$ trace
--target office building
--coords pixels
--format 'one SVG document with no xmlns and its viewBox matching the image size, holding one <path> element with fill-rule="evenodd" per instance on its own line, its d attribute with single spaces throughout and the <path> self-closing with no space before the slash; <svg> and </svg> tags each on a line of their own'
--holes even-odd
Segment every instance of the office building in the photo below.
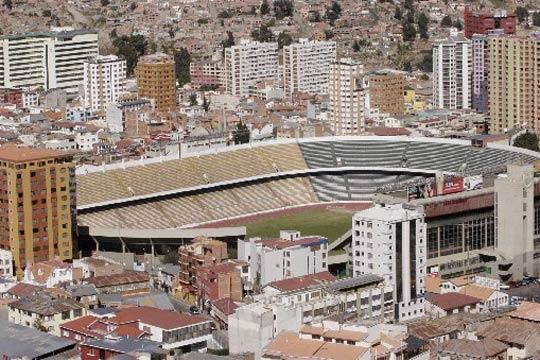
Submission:
<svg viewBox="0 0 540 360">
<path fill-rule="evenodd" d="M 283 48 L 283 82 L 285 94 L 290 99 L 295 92 L 307 93 L 311 95 L 328 94 L 329 78 L 331 65 L 336 59 L 336 43 L 333 41 L 309 41 L 306 39 L 300 39 L 298 43 L 292 44 Z"/>
<path fill-rule="evenodd" d="M 137 80 L 138 92 L 139 97 L 153 99 L 157 110 L 171 110 L 176 108 L 176 90 L 175 63 L 173 57 L 163 53 L 158 53 L 144 56 L 139 59 L 135 71 Z"/>
<path fill-rule="evenodd" d="M 125 92 L 126 82 L 126 61 L 121 59 L 114 55 L 102 56 L 97 55 L 90 58 L 84 63 L 84 69 L 83 94 L 85 107 L 95 111 L 105 112 L 109 104 L 117 102 L 121 95 Z"/>
<path fill-rule="evenodd" d="M 327 251 L 328 239 L 318 236 L 301 237 L 299 231 L 289 231 L 285 230 L 280 232 L 280 239 L 269 239 L 251 238 L 246 240 L 238 239 L 238 259 L 247 262 L 250 267 L 250 271 L 248 280 L 254 283 L 257 279 L 262 286 L 274 281 L 322 272 L 328 270 Z"/>
<path fill-rule="evenodd" d="M 262 81 L 269 80 L 278 81 L 278 44 L 274 42 L 262 43 L 244 39 L 239 44 L 225 49 L 225 86 L 227 93 L 238 97 L 249 96 L 255 93 L 257 83 Z"/>
<path fill-rule="evenodd" d="M 433 107 L 443 109 L 469 109 L 471 106 L 471 102 L 472 46 L 471 41 L 465 38 L 460 34 L 456 34 L 446 39 L 437 41 L 433 46 Z"/>
<path fill-rule="evenodd" d="M 370 72 L 365 78 L 367 93 L 367 106 L 370 110 L 377 109 L 381 113 L 387 114 L 393 117 L 398 117 L 403 115 L 404 111 L 404 75 L 387 71 Z"/>
<path fill-rule="evenodd" d="M 331 64 L 330 70 L 329 91 L 329 99 L 330 121 L 332 129 L 336 135 L 357 134 L 363 132 L 365 128 L 365 119 L 364 115 L 365 99 L 365 91 L 363 87 L 363 65 L 359 64 L 350 58 L 343 58 Z"/>
<path fill-rule="evenodd" d="M 0 149 L 0 195 L 1 199 L 0 230 L 0 248 L 10 250 L 13 256 L 16 273 L 21 276 L 22 270 L 28 262 L 37 262 L 58 257 L 64 260 L 72 259 L 72 239 L 75 223 L 74 202 L 75 190 L 74 167 L 71 155 L 51 150 L 42 149 L 20 148 L 4 144 Z"/>
<path fill-rule="evenodd" d="M 539 82 L 537 63 L 539 59 L 540 45 L 539 37 L 533 35 L 528 37 L 506 36 L 490 37 L 488 41 L 488 100 L 489 132 L 494 133 L 502 133 L 516 127 L 527 127 L 537 130 L 540 117 L 540 102 L 538 98 Z"/>
<path fill-rule="evenodd" d="M 491 30 L 499 29 L 503 31 L 504 34 L 515 34 L 517 26 L 517 18 L 515 14 L 508 15 L 506 10 L 499 10 L 492 13 L 486 12 L 474 12 L 467 5 L 464 10 L 464 36 L 470 39 L 476 34 L 480 34 L 481 35 L 486 34 Z"/>
<path fill-rule="evenodd" d="M 353 255 L 353 276 L 361 276 L 367 274 L 374 274 L 383 277 L 386 283 L 394 288 L 395 318 L 400 321 L 413 319 L 424 315 L 424 302 L 422 297 L 425 288 L 424 279 L 426 272 L 426 225 L 424 221 L 424 214 L 415 209 L 400 204 L 394 205 L 384 205 L 376 204 L 375 206 L 357 213 L 353 217 L 352 249 Z"/>
<path fill-rule="evenodd" d="M 40 87 L 46 90 L 54 88 L 60 88 L 66 91 L 69 98 L 73 98 L 77 96 L 83 81 L 84 63 L 88 57 L 98 55 L 98 32 L 83 30 L 74 30 L 70 28 L 54 28 L 50 32 L 0 36 L 0 87 L 17 88 Z"/>
</svg>

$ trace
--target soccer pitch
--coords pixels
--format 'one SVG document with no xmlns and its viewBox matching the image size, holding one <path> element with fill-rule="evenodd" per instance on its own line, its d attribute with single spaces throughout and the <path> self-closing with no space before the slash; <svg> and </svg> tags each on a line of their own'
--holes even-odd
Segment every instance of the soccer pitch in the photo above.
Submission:
<svg viewBox="0 0 540 360">
<path fill-rule="evenodd" d="M 328 238 L 330 243 L 336 239 L 351 228 L 352 216 L 351 212 L 320 209 L 315 210 L 307 210 L 304 212 L 281 214 L 271 218 L 257 219 L 248 221 L 244 224 L 247 228 L 247 237 L 279 237 L 279 230 L 299 230 L 302 236 L 315 235 L 320 235 Z"/>
</svg>

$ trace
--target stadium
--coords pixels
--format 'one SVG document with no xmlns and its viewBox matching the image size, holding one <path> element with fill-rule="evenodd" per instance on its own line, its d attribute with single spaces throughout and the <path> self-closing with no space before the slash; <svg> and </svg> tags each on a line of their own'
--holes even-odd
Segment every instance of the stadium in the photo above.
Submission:
<svg viewBox="0 0 540 360">
<path fill-rule="evenodd" d="M 508 163 L 533 163 L 539 160 L 540 154 L 514 147 L 489 143 L 482 147 L 473 147 L 469 141 L 432 138 L 346 136 L 279 140 L 241 145 L 184 156 L 180 159 L 150 159 L 92 168 L 77 169 L 77 208 L 81 250 L 87 250 L 99 247 L 114 250 L 121 248 L 136 251 L 154 251 L 154 246 L 161 244 L 180 244 L 202 235 L 225 239 L 248 235 L 266 235 L 289 224 L 297 224 L 303 232 L 327 236 L 333 240 L 349 229 L 352 212 L 369 206 L 374 194 L 384 188 L 434 178 L 438 175 L 471 175 L 489 172 L 503 172 Z"/>
</svg>

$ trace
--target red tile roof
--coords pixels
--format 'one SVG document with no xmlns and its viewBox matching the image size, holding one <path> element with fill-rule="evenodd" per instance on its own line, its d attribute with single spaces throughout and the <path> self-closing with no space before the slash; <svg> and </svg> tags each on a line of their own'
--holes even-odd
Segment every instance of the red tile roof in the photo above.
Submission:
<svg viewBox="0 0 540 360">
<path fill-rule="evenodd" d="M 238 307 L 238 306 L 232 299 L 228 298 L 222 298 L 212 303 L 212 308 L 216 309 L 223 314 L 227 316 L 233 314 Z"/>
<path fill-rule="evenodd" d="M 435 294 L 430 297 L 429 302 L 446 311 L 462 308 L 466 306 L 473 305 L 479 303 L 480 299 L 470 296 L 459 293 L 448 293 L 444 294 Z"/>
<path fill-rule="evenodd" d="M 281 280 L 272 282 L 267 285 L 268 286 L 284 292 L 297 290 L 302 289 L 307 287 L 321 284 L 326 282 L 335 281 L 336 277 L 327 271 L 317 273 L 298 277 Z"/>
<path fill-rule="evenodd" d="M 144 272 L 128 271 L 119 274 L 99 276 L 87 279 L 88 283 L 94 284 L 96 288 L 107 287 L 127 284 L 148 282 L 150 278 L 149 277 L 148 273 Z"/>
<path fill-rule="evenodd" d="M 25 283 L 18 283 L 10 289 L 8 290 L 8 294 L 9 294 L 18 298 L 29 297 L 37 293 L 40 289 L 40 287 Z"/>
<path fill-rule="evenodd" d="M 158 309 L 152 307 L 142 306 L 140 307 L 135 307 L 125 308 L 119 311 L 116 316 L 110 319 L 111 322 L 117 324 L 124 324 L 132 322 L 141 322 L 150 325 L 169 330 L 202 323 L 209 322 L 207 318 L 200 316 L 181 314 L 175 311 Z"/>
<path fill-rule="evenodd" d="M 147 332 L 139 329 L 133 323 L 116 325 L 111 331 L 107 331 L 101 330 L 107 328 L 110 321 L 107 319 L 102 319 L 89 315 L 62 324 L 60 327 L 67 330 L 81 334 L 87 337 L 98 338 L 103 338 L 109 334 L 114 334 L 120 336 L 126 336 L 139 338 L 148 333 Z"/>
</svg>

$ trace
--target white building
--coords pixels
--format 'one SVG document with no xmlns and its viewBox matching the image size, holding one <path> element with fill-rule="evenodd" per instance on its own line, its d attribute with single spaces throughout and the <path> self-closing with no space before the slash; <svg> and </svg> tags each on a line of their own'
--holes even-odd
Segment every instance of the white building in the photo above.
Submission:
<svg viewBox="0 0 540 360">
<path fill-rule="evenodd" d="M 243 39 L 239 44 L 225 49 L 225 86 L 227 93 L 240 97 L 252 95 L 256 89 L 256 84 L 261 81 L 268 80 L 278 80 L 278 44 L 274 42 L 262 43 Z"/>
<path fill-rule="evenodd" d="M 329 91 L 330 124 L 335 135 L 354 134 L 363 132 L 365 128 L 365 118 L 364 114 L 365 100 L 365 92 L 363 88 L 363 66 L 348 58 L 344 58 L 336 62 L 332 63 L 330 68 Z"/>
<path fill-rule="evenodd" d="M 330 66 L 336 59 L 336 43 L 333 41 L 309 41 L 306 39 L 299 39 L 299 43 L 292 44 L 283 48 L 283 83 L 286 96 L 290 98 L 296 91 L 313 95 L 324 94 L 328 94 Z"/>
<path fill-rule="evenodd" d="M 433 107 L 443 109 L 467 109 L 471 108 L 472 45 L 471 41 L 459 34 L 451 36 L 447 39 L 437 41 L 433 46 Z"/>
<path fill-rule="evenodd" d="M 375 206 L 357 213 L 353 217 L 352 249 L 353 253 L 353 276 L 359 276 L 365 274 L 375 274 L 384 278 L 387 284 L 391 284 L 394 289 L 394 301 L 396 305 L 396 319 L 401 321 L 423 316 L 424 310 L 424 301 L 422 296 L 425 291 L 424 278 L 426 274 L 426 225 L 424 221 L 424 214 L 412 208 L 408 208 L 401 204 L 384 206 L 377 203 Z"/>
<path fill-rule="evenodd" d="M 83 94 L 85 107 L 95 111 L 105 111 L 109 104 L 117 102 L 120 96 L 125 92 L 126 86 L 126 61 L 120 59 L 114 55 L 102 56 L 98 55 L 90 58 L 84 63 L 84 71 Z"/>
<path fill-rule="evenodd" d="M 293 288 L 293 290 L 267 296 L 263 295 L 251 304 L 240 307 L 232 314 L 228 318 L 229 349 L 231 354 L 253 352 L 256 359 L 260 359 L 262 349 L 283 331 L 298 331 L 303 325 L 322 320 L 331 315 L 341 313 L 356 314 L 359 320 L 371 323 L 384 323 L 392 320 L 394 315 L 394 309 L 392 296 L 393 290 L 390 286 L 386 285 L 381 277 L 373 275 L 366 275 L 355 278 L 342 279 L 316 286 L 307 286 L 296 279 L 289 279 L 288 288 Z"/>
<path fill-rule="evenodd" d="M 0 87 L 17 88 L 40 87 L 46 90 L 54 88 L 60 88 L 66 90 L 68 97 L 72 98 L 76 97 L 83 82 L 83 64 L 87 58 L 98 54 L 98 32 L 83 30 L 74 30 L 70 28 L 53 28 L 51 32 L 41 33 L 30 33 L 18 35 L 6 35 L 0 37 Z"/>
<path fill-rule="evenodd" d="M 280 231 L 280 239 L 261 240 L 260 238 L 251 238 L 247 240 L 238 239 L 238 259 L 245 261 L 250 264 L 250 277 L 249 281 L 254 282 L 258 279 L 261 286 L 263 286 L 274 281 L 322 272 L 328 270 L 328 239 L 318 236 L 300 237 L 300 232 L 296 231 Z"/>
<path fill-rule="evenodd" d="M 3 249 L 0 249 L 0 276 L 13 276 L 13 255 L 11 251 Z"/>
</svg>

